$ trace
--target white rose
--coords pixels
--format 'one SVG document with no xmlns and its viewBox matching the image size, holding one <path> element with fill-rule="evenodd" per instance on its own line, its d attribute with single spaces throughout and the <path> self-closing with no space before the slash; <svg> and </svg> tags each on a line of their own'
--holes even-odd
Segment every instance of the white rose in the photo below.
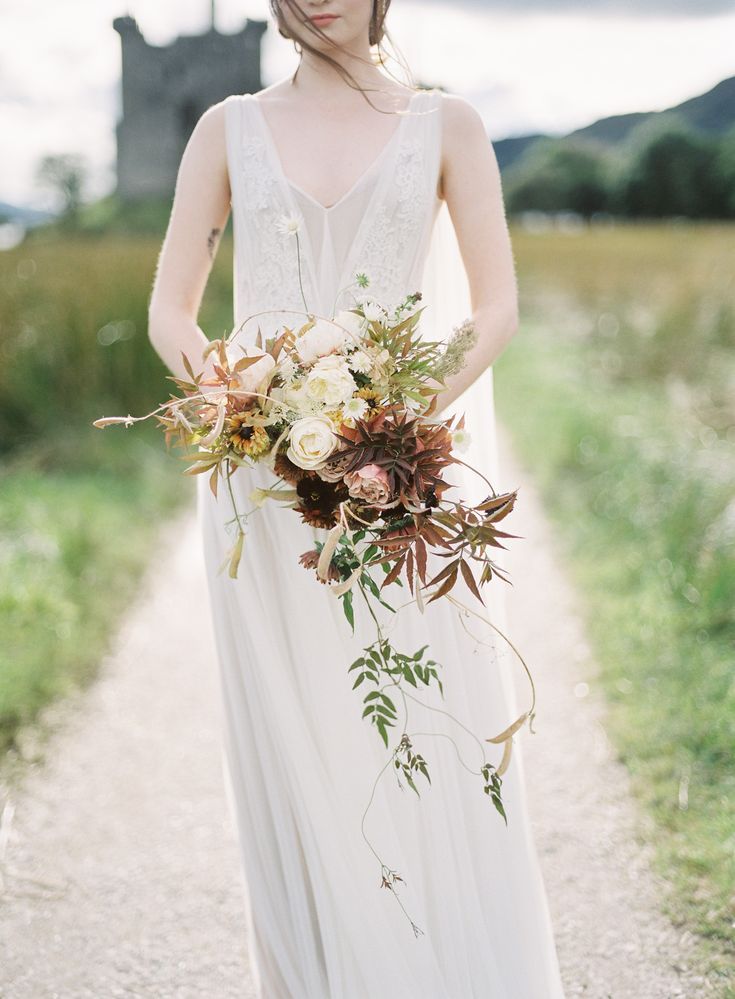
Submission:
<svg viewBox="0 0 735 999">
<path fill-rule="evenodd" d="M 237 380 L 236 389 L 240 392 L 254 393 L 262 381 L 275 366 L 275 362 L 273 357 L 252 345 L 237 345 L 227 344 L 225 350 L 232 370 L 238 361 L 244 357 L 256 357 L 260 355 L 260 359 L 235 375 Z M 239 395 L 240 400 L 248 400 L 248 396 Z"/>
<path fill-rule="evenodd" d="M 328 320 L 318 319 L 313 326 L 295 340 L 294 346 L 303 364 L 308 365 L 314 362 L 317 358 L 325 356 L 339 350 L 348 335 L 345 331 Z"/>
<path fill-rule="evenodd" d="M 270 393 L 271 397 L 288 409 L 301 413 L 312 413 L 315 409 L 313 402 L 308 398 L 305 392 L 305 384 L 302 380 L 301 382 L 292 383 L 272 389 Z"/>
<path fill-rule="evenodd" d="M 283 393 L 283 400 L 289 407 L 298 412 L 306 409 L 310 409 L 310 401 L 305 390 L 305 383 L 302 381 L 284 386 Z"/>
<path fill-rule="evenodd" d="M 340 325 L 350 332 L 350 336 L 346 337 L 345 343 L 345 347 L 357 345 L 363 339 L 366 328 L 365 320 L 360 316 L 349 310 L 341 310 L 334 318 L 334 322 Z"/>
<path fill-rule="evenodd" d="M 309 372 L 305 381 L 305 392 L 310 399 L 317 401 L 331 408 L 339 405 L 351 397 L 357 388 L 356 384 L 344 359 L 335 355 L 320 358 Z"/>
<path fill-rule="evenodd" d="M 289 447 L 287 451 L 287 456 L 292 463 L 303 469 L 311 470 L 318 467 L 325 461 L 334 450 L 338 442 L 333 430 L 331 421 L 327 417 L 314 416 L 301 419 L 292 424 L 289 434 Z"/>
</svg>

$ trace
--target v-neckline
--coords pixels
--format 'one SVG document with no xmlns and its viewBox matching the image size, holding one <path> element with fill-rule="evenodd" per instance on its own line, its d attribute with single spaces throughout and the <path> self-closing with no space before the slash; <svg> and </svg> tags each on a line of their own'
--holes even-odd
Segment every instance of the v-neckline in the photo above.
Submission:
<svg viewBox="0 0 735 999">
<path fill-rule="evenodd" d="M 418 90 L 411 95 L 397 125 L 390 136 L 377 155 L 361 173 L 352 185 L 336 202 L 328 206 L 324 205 L 298 185 L 289 179 L 285 172 L 281 158 L 272 132 L 258 99 L 252 94 L 246 94 L 256 108 L 261 126 L 273 155 L 273 159 L 283 182 L 294 191 L 298 191 L 325 215 L 341 207 L 353 193 L 357 191 L 361 185 L 386 156 L 396 141 L 400 138 L 414 101 L 422 91 Z"/>
</svg>

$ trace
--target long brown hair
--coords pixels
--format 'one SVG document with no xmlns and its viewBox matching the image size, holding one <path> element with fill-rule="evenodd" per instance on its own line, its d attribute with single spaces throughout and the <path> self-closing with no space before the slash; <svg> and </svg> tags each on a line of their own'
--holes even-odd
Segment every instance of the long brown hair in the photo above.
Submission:
<svg viewBox="0 0 735 999">
<path fill-rule="evenodd" d="M 296 0 L 269 0 L 270 11 L 276 23 L 279 34 L 283 37 L 293 41 L 295 49 L 299 54 L 305 49 L 335 68 L 350 87 L 359 91 L 365 98 L 367 102 L 377 110 L 368 97 L 368 90 L 361 86 L 347 69 L 341 65 L 339 61 L 313 46 L 303 37 L 294 38 L 290 33 L 282 12 L 282 5 L 286 4 L 299 22 L 312 32 L 336 46 L 335 42 L 318 26 L 310 22 L 306 13 Z M 391 0 L 373 0 L 373 4 L 369 30 L 369 45 L 375 47 L 378 64 L 386 68 L 387 58 L 391 55 L 400 64 L 406 74 L 410 86 L 416 87 L 411 71 L 398 49 L 389 33 L 385 23 Z M 382 46 L 384 38 L 390 43 L 392 52 L 388 53 Z M 298 71 L 298 66 L 292 78 L 294 80 Z M 388 75 L 392 75 L 388 69 Z"/>
</svg>

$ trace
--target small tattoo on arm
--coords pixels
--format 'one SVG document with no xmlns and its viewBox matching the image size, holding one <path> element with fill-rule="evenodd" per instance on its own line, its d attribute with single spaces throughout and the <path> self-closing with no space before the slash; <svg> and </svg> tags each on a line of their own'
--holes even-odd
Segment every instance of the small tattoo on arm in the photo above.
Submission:
<svg viewBox="0 0 735 999">
<path fill-rule="evenodd" d="M 221 231 L 221 228 L 213 228 L 208 236 L 207 243 L 210 259 L 213 259 Z"/>
</svg>

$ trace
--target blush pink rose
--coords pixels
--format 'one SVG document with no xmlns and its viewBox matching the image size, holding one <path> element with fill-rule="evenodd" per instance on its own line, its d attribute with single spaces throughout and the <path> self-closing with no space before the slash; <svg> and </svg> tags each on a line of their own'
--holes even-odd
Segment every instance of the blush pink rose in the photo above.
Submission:
<svg viewBox="0 0 735 999">
<path fill-rule="evenodd" d="M 348 486 L 349 494 L 354 498 L 370 504 L 377 505 L 388 503 L 392 499 L 387 472 L 376 464 L 367 464 L 361 468 L 348 473 L 344 477 L 344 482 Z"/>
</svg>

